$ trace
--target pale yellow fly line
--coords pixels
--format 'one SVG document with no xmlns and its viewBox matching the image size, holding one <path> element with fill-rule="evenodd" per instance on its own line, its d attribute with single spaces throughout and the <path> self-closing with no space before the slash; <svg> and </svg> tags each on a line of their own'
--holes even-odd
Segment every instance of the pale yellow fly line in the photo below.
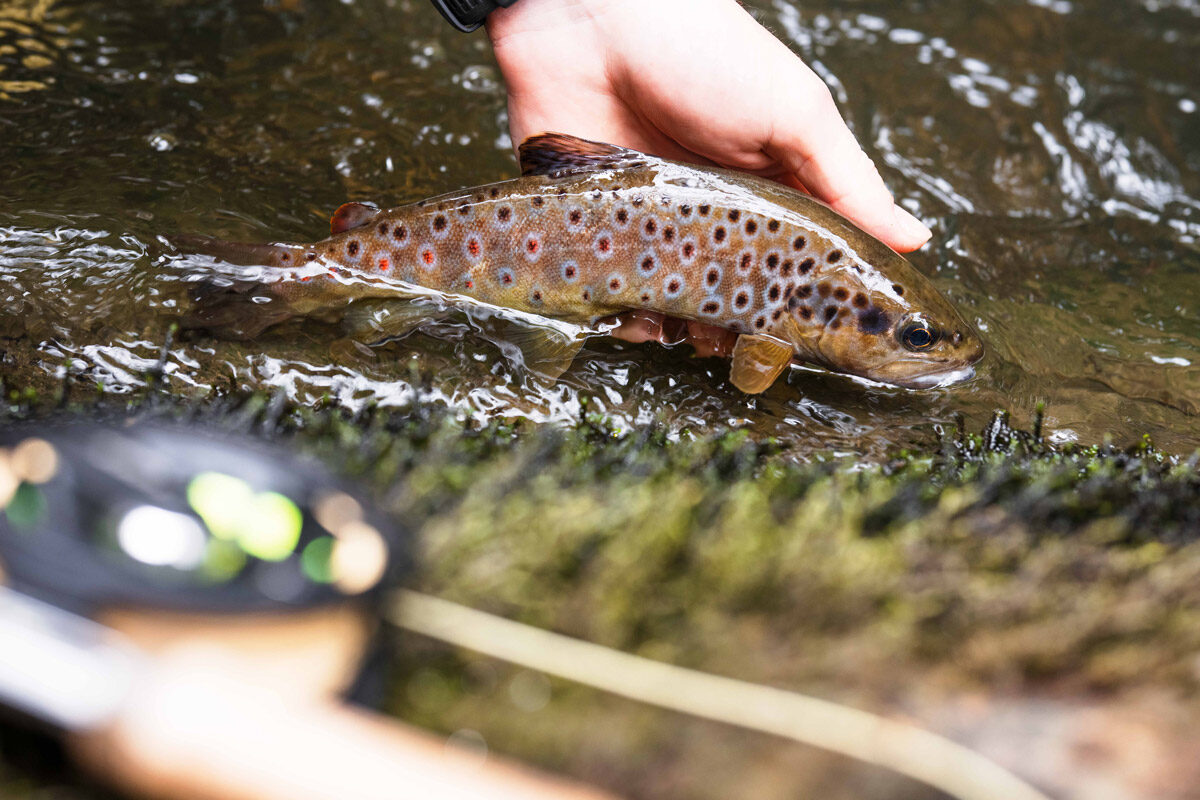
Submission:
<svg viewBox="0 0 1200 800">
<path fill-rule="evenodd" d="M 1047 796 L 983 755 L 927 730 L 839 704 L 771 687 L 704 673 L 637 656 L 512 621 L 409 590 L 397 590 L 384 614 L 396 626 L 472 651 L 658 707 L 786 738 L 890 769 L 962 800 L 1050 800 Z"/>
</svg>

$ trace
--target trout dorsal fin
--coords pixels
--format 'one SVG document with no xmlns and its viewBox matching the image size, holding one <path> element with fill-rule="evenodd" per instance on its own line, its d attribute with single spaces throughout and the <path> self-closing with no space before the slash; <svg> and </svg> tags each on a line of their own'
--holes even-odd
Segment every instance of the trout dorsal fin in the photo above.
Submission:
<svg viewBox="0 0 1200 800">
<path fill-rule="evenodd" d="M 527 138 L 518 148 L 522 175 L 541 175 L 554 178 L 592 171 L 642 166 L 647 163 L 647 157 L 641 152 L 603 143 L 591 141 L 560 133 L 545 133 Z"/>
<path fill-rule="evenodd" d="M 371 203 L 365 202 L 349 202 L 343 204 L 336 209 L 330 220 L 331 236 L 359 227 L 368 223 L 380 213 L 379 207 Z"/>
<path fill-rule="evenodd" d="M 748 394 L 758 394 L 770 387 L 791 361 L 793 354 L 793 348 L 771 337 L 753 334 L 743 334 L 738 337 L 732 353 L 731 382 L 739 389 Z"/>
</svg>

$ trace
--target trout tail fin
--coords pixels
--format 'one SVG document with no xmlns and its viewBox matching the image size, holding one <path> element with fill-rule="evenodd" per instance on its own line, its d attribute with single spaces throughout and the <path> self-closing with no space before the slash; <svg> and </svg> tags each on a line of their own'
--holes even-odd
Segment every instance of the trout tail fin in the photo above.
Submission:
<svg viewBox="0 0 1200 800">
<path fill-rule="evenodd" d="M 190 308 L 181 321 L 181 328 L 206 331 L 220 338 L 239 340 L 253 339 L 269 328 L 297 315 L 282 296 L 272 288 L 273 284 L 264 281 L 230 279 L 223 276 L 207 276 L 194 282 L 189 289 Z"/>
<path fill-rule="evenodd" d="M 188 309 L 181 321 L 181 327 L 206 331 L 218 337 L 239 340 L 252 339 L 271 327 L 304 312 L 296 307 L 298 281 L 304 280 L 287 268 L 303 266 L 307 260 L 305 249 L 291 245 L 235 243 L 208 237 L 186 235 L 170 237 L 168 242 L 186 256 L 208 256 L 202 268 L 193 270 L 189 276 Z"/>
</svg>

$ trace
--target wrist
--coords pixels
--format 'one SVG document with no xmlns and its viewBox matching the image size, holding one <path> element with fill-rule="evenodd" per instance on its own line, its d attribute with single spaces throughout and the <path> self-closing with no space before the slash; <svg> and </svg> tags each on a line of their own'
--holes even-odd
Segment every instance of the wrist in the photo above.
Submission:
<svg viewBox="0 0 1200 800">
<path fill-rule="evenodd" d="M 436 9 L 453 27 L 462 32 L 471 32 L 483 25 L 488 15 L 498 8 L 505 7 L 512 4 L 517 0 L 430 0 Z"/>
</svg>

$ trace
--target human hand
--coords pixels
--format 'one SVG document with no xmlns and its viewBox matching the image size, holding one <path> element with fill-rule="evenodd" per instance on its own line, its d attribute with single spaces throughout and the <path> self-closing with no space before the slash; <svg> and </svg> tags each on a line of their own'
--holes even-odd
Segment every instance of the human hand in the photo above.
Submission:
<svg viewBox="0 0 1200 800">
<path fill-rule="evenodd" d="M 541 132 L 556 131 L 621 145 L 682 161 L 716 164 L 774 178 L 809 192 L 900 252 L 916 249 L 931 237 L 930 230 L 895 202 L 876 169 L 845 124 L 825 83 L 781 42 L 762 27 L 733 0 L 521 0 L 509 8 L 496 10 L 488 17 L 488 30 L 508 91 L 510 126 L 514 143 Z M 640 312 L 613 334 L 635 341 L 670 339 L 661 315 Z M 686 337 L 702 355 L 723 354 L 734 338 L 692 322 Z"/>
</svg>

